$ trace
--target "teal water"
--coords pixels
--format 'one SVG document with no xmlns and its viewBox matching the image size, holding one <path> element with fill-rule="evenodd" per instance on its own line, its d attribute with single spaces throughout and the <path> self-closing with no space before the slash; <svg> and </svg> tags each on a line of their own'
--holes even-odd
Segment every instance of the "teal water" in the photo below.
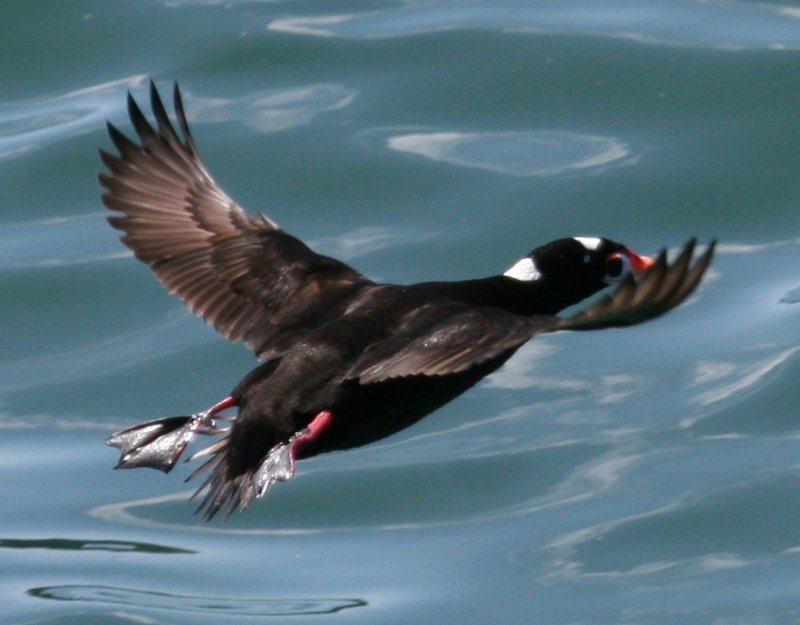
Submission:
<svg viewBox="0 0 800 625">
<path fill-rule="evenodd" d="M 800 273 L 800 91 L 800 10 L 788 3 L 731 1 L 575 2 L 453 1 L 217 2 L 213 0 L 29 2 L 10 0 L 0 6 L 0 279 L 3 296 L 0 311 L 0 494 L 0 622 L 11 624 L 426 623 L 736 625 L 800 623 Z M 99 201 L 97 146 L 107 147 L 106 118 L 126 129 L 125 91 L 144 99 L 150 76 L 166 91 L 179 79 L 199 147 L 218 180 L 245 208 L 266 212 L 291 233 L 385 281 L 452 279 L 496 273 L 538 244 L 565 235 L 607 235 L 646 253 L 679 246 L 690 236 L 722 241 L 712 272 L 696 296 L 669 316 L 633 329 L 539 337 L 484 383 L 407 431 L 368 447 L 302 462 L 294 479 L 227 523 L 204 524 L 193 516 L 183 467 L 166 477 L 154 471 L 112 472 L 117 454 L 102 441 L 114 429 L 150 418 L 199 410 L 224 396 L 254 362 L 244 347 L 228 344 L 191 315 L 120 245 Z"/>
</svg>

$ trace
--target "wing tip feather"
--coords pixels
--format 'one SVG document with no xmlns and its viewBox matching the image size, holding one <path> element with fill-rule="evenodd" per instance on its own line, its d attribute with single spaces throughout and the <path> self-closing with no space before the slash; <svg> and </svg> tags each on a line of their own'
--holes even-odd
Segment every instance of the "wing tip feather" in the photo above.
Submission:
<svg viewBox="0 0 800 625">
<path fill-rule="evenodd" d="M 571 317 L 564 318 L 553 328 L 563 330 L 589 330 L 634 325 L 657 317 L 678 306 L 696 289 L 712 260 L 717 241 L 712 239 L 703 253 L 692 263 L 698 239 L 692 236 L 687 242 L 674 262 L 670 264 L 667 259 L 666 249 L 660 252 L 653 268 L 638 282 L 632 283 L 632 287 L 624 283 L 615 291 L 595 304 Z"/>
</svg>

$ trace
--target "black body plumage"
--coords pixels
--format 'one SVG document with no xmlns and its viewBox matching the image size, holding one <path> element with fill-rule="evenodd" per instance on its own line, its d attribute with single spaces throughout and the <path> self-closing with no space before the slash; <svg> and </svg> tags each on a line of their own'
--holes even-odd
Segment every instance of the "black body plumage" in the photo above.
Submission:
<svg viewBox="0 0 800 625">
<path fill-rule="evenodd" d="M 503 364 L 522 345 L 536 334 L 561 330 L 585 330 L 629 325 L 652 319 L 678 305 L 695 289 L 712 259 L 713 242 L 693 265 L 694 240 L 690 241 L 671 265 L 663 252 L 636 282 L 629 267 L 645 261 L 625 246 L 605 239 L 564 238 L 535 249 L 505 274 L 474 280 L 397 285 L 376 283 L 343 262 L 316 253 L 264 215 L 248 215 L 216 183 L 201 160 L 189 130 L 179 90 L 173 92 L 179 132 L 172 125 L 155 86 L 151 84 L 151 104 L 156 124 L 151 126 L 132 97 L 127 101 L 138 144 L 109 124 L 109 133 L 119 155 L 100 151 L 108 172 L 100 174 L 104 204 L 116 214 L 108 219 L 137 258 L 149 266 L 162 283 L 229 340 L 245 342 L 262 363 L 239 382 L 229 398 L 203 414 L 155 420 L 114 434 L 107 442 L 121 449 L 120 467 L 149 466 L 169 471 L 195 434 L 227 434 L 204 453 L 210 458 L 193 475 L 208 471 L 201 508 L 208 519 L 226 505 L 229 512 L 263 494 L 275 482 L 291 478 L 295 460 L 327 451 L 360 446 L 403 429 L 457 396 Z M 617 281 L 616 291 L 574 316 L 562 318 L 557 313 Z M 236 405 L 239 411 L 228 429 L 218 428 L 218 413 Z"/>
</svg>

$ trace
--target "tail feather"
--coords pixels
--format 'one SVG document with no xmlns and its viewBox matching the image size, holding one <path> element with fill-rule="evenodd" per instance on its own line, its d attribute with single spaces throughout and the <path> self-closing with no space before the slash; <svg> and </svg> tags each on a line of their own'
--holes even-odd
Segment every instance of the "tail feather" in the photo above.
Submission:
<svg viewBox="0 0 800 625">
<path fill-rule="evenodd" d="M 225 507 L 225 519 L 237 510 L 244 510 L 254 499 L 264 497 L 273 484 L 291 479 L 294 473 L 294 460 L 292 456 L 290 442 L 277 444 L 259 465 L 235 475 L 230 476 L 229 447 L 229 439 L 227 438 L 205 450 L 214 455 L 190 475 L 187 481 L 209 471 L 210 473 L 192 496 L 192 499 L 204 493 L 203 498 L 195 513 L 201 515 L 207 522 Z"/>
<path fill-rule="evenodd" d="M 202 457 L 209 456 L 213 456 L 227 444 L 227 438 L 225 438 L 196 452 L 187 458 L 185 462 L 190 462 Z M 194 472 L 187 480 L 187 481 L 196 474 Z M 205 465 L 205 463 L 201 467 L 202 469 Z"/>
</svg>

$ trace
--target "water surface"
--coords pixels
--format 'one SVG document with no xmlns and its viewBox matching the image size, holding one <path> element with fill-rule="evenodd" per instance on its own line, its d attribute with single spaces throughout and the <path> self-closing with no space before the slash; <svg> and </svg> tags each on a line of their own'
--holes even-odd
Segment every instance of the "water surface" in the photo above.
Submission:
<svg viewBox="0 0 800 625">
<path fill-rule="evenodd" d="M 4 513 L 0 518 L 0 590 L 4 623 L 398 623 L 784 624 L 800 622 L 800 426 L 796 391 L 800 377 L 799 99 L 800 11 L 789 4 L 727 1 L 461 2 L 244 2 L 188 1 L 31 3 L 12 0 L 0 8 L 4 63 L 0 103 L 0 279 L 3 293 L 0 376 Z M 632 329 L 538 337 L 487 381 L 415 426 L 375 445 L 303 461 L 296 478 L 230 521 L 205 524 L 193 516 L 183 466 L 167 477 L 152 471 L 113 472 L 116 454 L 102 443 L 109 431 L 144 419 L 196 411 L 225 396 L 254 361 L 244 348 L 224 342 L 171 298 L 117 240 L 99 200 L 97 146 L 109 148 L 105 119 L 127 130 L 125 92 L 146 100 L 149 77 L 167 94 L 179 79 L 197 142 L 216 178 L 245 208 L 266 212 L 287 230 L 381 280 L 455 279 L 496 273 L 542 242 L 564 235 L 607 235 L 646 253 L 680 246 L 691 236 L 722 241 L 711 274 L 691 301 L 663 319 Z"/>
</svg>

